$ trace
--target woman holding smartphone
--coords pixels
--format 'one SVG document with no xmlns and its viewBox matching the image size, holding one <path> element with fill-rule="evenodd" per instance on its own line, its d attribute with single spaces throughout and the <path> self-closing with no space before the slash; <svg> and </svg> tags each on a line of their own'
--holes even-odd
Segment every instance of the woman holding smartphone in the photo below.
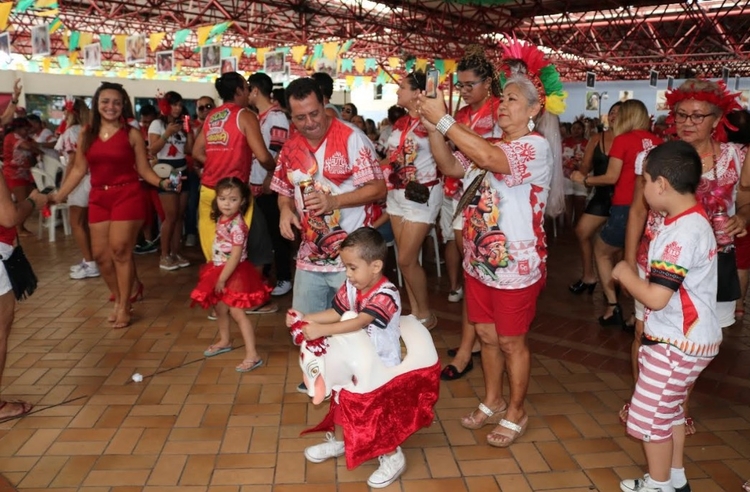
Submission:
<svg viewBox="0 0 750 492">
<path fill-rule="evenodd" d="M 165 178 L 185 175 L 187 168 L 186 156 L 191 154 L 193 145 L 193 132 L 183 124 L 183 116 L 187 114 L 184 110 L 182 96 L 177 92 L 169 91 L 159 101 L 160 117 L 153 121 L 148 129 L 149 151 L 159 159 L 153 170 L 161 177 Z M 159 265 L 161 269 L 170 271 L 189 266 L 190 262 L 181 255 L 183 220 L 187 206 L 188 194 L 175 191 L 171 190 L 160 190 L 159 197 L 165 216 L 161 226 L 161 257 Z"/>
</svg>

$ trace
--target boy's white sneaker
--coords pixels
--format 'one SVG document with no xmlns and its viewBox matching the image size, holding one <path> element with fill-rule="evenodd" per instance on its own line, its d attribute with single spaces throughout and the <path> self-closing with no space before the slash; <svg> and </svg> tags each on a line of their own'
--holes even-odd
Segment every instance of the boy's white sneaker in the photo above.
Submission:
<svg viewBox="0 0 750 492">
<path fill-rule="evenodd" d="M 643 478 L 631 479 L 622 480 L 620 484 L 621 491 L 626 492 L 672 492 L 653 485 L 652 486 L 649 474 L 645 474 Z"/>
<path fill-rule="evenodd" d="M 379 456 L 380 467 L 371 475 L 367 481 L 368 485 L 373 488 L 384 488 L 396 481 L 405 470 L 406 466 L 405 457 L 400 447 L 398 447 L 395 453 L 391 456 L 385 455 Z"/>
<path fill-rule="evenodd" d="M 313 463 L 321 463 L 331 458 L 335 458 L 343 455 L 345 450 L 344 443 L 343 441 L 337 441 L 333 433 L 328 432 L 326 435 L 326 441 L 320 444 L 308 447 L 304 450 L 304 454 L 307 460 Z"/>
</svg>

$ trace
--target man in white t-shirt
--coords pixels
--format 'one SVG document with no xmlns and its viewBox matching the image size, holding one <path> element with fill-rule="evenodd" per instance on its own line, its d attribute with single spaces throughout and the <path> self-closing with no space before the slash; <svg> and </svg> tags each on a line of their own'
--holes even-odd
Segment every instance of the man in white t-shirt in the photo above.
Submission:
<svg viewBox="0 0 750 492">
<path fill-rule="evenodd" d="M 57 140 L 53 132 L 45 126 L 41 118 L 35 114 L 31 114 L 26 117 L 31 126 L 30 136 L 38 143 L 39 147 L 45 155 L 55 159 L 59 159 L 59 154 L 54 149 L 56 141 Z"/>
</svg>

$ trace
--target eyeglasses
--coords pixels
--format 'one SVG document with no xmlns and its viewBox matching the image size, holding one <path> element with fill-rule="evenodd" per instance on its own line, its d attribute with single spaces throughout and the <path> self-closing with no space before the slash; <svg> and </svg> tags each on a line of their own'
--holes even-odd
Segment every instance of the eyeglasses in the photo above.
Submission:
<svg viewBox="0 0 750 492">
<path fill-rule="evenodd" d="M 207 105 L 199 106 L 197 108 L 198 111 L 210 110 L 214 108 L 214 105 L 212 104 L 205 104 Z"/>
<path fill-rule="evenodd" d="M 349 108 L 343 108 L 342 111 L 342 113 L 350 113 L 353 111 Z"/>
<path fill-rule="evenodd" d="M 470 91 L 474 89 L 474 87 L 478 85 L 483 83 L 485 79 L 482 79 L 477 81 L 463 82 L 458 82 L 455 84 L 455 88 L 460 91 L 464 89 L 466 89 Z"/>
<path fill-rule="evenodd" d="M 675 115 L 675 121 L 678 123 L 684 123 L 689 118 L 692 123 L 696 125 L 700 125 L 706 117 L 711 116 L 716 116 L 712 113 L 704 114 L 692 113 L 694 114 L 689 114 L 682 112 L 676 112 Z"/>
</svg>

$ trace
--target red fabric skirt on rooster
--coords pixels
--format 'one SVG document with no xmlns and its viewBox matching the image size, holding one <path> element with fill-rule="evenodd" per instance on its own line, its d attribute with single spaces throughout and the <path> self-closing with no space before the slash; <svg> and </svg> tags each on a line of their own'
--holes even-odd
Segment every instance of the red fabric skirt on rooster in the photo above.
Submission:
<svg viewBox="0 0 750 492">
<path fill-rule="evenodd" d="M 231 307 L 247 309 L 260 306 L 268 302 L 272 288 L 266 285 L 261 276 L 249 261 L 241 261 L 227 281 L 221 294 L 215 291 L 216 284 L 225 265 L 215 265 L 211 263 L 205 264 L 200 271 L 198 284 L 191 293 L 192 305 L 198 304 L 205 309 L 222 302 Z"/>
</svg>

